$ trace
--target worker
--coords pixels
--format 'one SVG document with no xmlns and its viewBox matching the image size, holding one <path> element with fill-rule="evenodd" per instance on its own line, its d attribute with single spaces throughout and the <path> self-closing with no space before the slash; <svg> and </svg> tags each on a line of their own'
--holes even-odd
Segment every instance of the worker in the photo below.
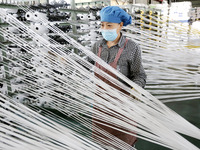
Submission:
<svg viewBox="0 0 200 150">
<path fill-rule="evenodd" d="M 118 6 L 108 6 L 101 9 L 100 14 L 101 24 L 101 28 L 100 30 L 102 34 L 103 38 L 102 40 L 98 41 L 93 45 L 92 50 L 95 54 L 106 62 L 111 66 L 116 69 L 138 85 L 144 88 L 146 83 L 146 75 L 142 63 L 141 55 L 141 51 L 139 45 L 132 40 L 127 38 L 123 35 L 121 31 L 123 26 L 127 26 L 127 25 L 132 23 L 132 19 L 130 15 Z M 100 124 L 96 124 L 102 128 L 113 135 L 117 137 L 130 145 L 134 145 L 136 141 L 136 137 L 116 130 Z M 114 77 L 117 78 L 116 76 L 97 63 L 95 63 L 96 67 L 97 67 L 108 73 Z M 109 81 L 97 74 L 95 75 L 105 82 L 113 86 Z M 118 89 L 121 90 L 123 93 L 123 89 Z"/>
</svg>

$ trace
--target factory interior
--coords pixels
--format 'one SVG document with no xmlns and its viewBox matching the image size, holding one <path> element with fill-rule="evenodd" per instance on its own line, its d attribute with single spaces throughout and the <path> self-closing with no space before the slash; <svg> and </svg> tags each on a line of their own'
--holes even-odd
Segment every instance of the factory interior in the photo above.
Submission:
<svg viewBox="0 0 200 150">
<path fill-rule="evenodd" d="M 0 131 L 0 150 L 171 150 L 200 150 L 200 0 L 0 0 Z M 92 52 L 93 45 L 103 39 L 102 22 L 102 9 L 111 6 L 117 6 L 125 13 L 131 17 L 131 24 L 122 27 L 121 32 L 128 39 L 137 43 L 141 50 L 142 63 L 147 77 L 145 87 L 140 87 L 132 80 L 123 75 L 119 70 L 113 68 L 107 63 Z M 102 125 L 138 138 L 132 146 L 116 136 L 103 129 Z M 98 65 L 110 72 L 105 72 L 98 68 Z M 109 81 L 110 84 L 100 79 L 99 76 Z M 90 63 L 87 59 L 92 59 L 96 64 Z M 123 89 L 126 93 L 119 90 Z"/>
</svg>

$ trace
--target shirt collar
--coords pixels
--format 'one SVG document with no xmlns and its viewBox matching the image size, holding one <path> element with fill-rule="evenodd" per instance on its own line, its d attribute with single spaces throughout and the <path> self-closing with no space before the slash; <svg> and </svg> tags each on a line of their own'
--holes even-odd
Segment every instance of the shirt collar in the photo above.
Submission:
<svg viewBox="0 0 200 150">
<path fill-rule="evenodd" d="M 118 47 L 122 48 L 123 47 L 126 40 L 126 38 L 121 32 L 121 36 L 120 39 L 117 44 Z M 101 43 L 100 41 L 100 46 L 103 46 L 101 47 L 105 46 L 107 41 L 104 39 L 102 39 Z"/>
</svg>

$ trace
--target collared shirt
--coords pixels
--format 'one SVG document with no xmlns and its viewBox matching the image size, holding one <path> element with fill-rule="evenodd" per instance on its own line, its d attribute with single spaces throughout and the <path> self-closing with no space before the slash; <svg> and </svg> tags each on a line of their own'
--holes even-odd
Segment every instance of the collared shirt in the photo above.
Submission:
<svg viewBox="0 0 200 150">
<path fill-rule="evenodd" d="M 141 55 L 141 51 L 139 45 L 133 41 L 129 39 L 118 61 L 117 66 L 117 70 L 123 74 L 131 80 L 140 86 L 144 88 L 144 87 L 146 83 L 146 76 L 142 63 Z M 119 49 L 124 47 L 124 44 L 126 40 L 126 37 L 121 34 L 121 37 L 118 43 L 115 45 L 109 48 L 108 47 L 105 39 L 100 40 L 95 43 L 92 48 L 93 53 L 97 55 L 99 50 L 99 47 L 102 46 L 102 48 L 101 59 L 102 59 L 109 64 L 109 63 L 113 62 Z M 93 62 L 92 62 L 93 64 L 95 63 Z"/>
</svg>

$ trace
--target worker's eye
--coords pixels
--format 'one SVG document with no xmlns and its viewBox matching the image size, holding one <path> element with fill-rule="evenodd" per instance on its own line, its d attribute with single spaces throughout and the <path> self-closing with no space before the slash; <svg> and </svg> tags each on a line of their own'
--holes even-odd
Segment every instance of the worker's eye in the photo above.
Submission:
<svg viewBox="0 0 200 150">
<path fill-rule="evenodd" d="M 101 28 L 102 27 L 105 25 L 101 24 Z"/>
<path fill-rule="evenodd" d="M 111 27 L 113 25 L 108 25 L 106 26 Z"/>
</svg>

